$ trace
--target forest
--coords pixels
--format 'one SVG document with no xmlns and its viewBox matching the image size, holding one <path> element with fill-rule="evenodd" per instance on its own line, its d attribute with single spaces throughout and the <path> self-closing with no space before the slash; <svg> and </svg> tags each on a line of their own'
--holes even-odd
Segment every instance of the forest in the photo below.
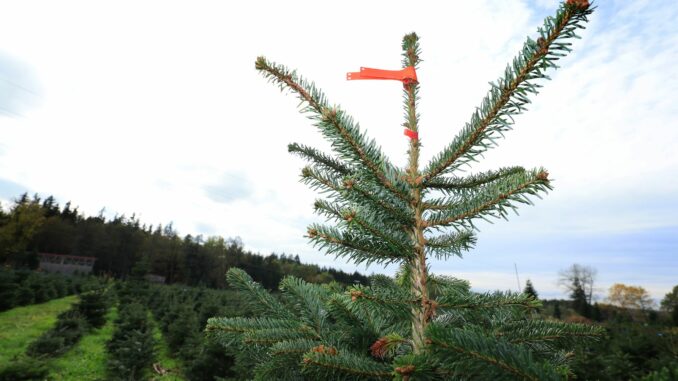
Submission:
<svg viewBox="0 0 678 381">
<path fill-rule="evenodd" d="M 147 267 L 148 273 L 164 277 L 166 284 L 180 283 L 188 285 L 222 288 L 226 285 L 224 275 L 229 268 L 236 267 L 244 269 L 268 289 L 274 289 L 285 275 L 293 275 L 310 282 L 323 283 L 334 281 L 345 284 L 366 283 L 367 277 L 356 272 L 350 274 L 343 271 L 300 262 L 298 255 L 273 253 L 266 256 L 244 250 L 243 245 L 239 238 L 207 237 L 187 235 L 182 238 L 171 224 L 153 226 L 141 223 L 134 215 L 128 217 L 120 215 L 108 220 L 101 214 L 97 216 L 85 216 L 68 202 L 61 207 L 51 195 L 43 199 L 37 194 L 32 197 L 22 193 L 6 209 L 0 204 L 0 262 L 19 267 L 34 269 L 38 267 L 38 253 L 48 253 L 96 258 L 93 273 L 123 279 L 128 277 L 136 263 L 140 263 Z"/>
</svg>

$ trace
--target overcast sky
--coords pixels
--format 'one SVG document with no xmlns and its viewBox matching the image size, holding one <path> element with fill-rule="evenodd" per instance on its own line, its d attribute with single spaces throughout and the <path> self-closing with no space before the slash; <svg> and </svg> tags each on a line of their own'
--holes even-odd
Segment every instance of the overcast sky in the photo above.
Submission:
<svg viewBox="0 0 678 381">
<path fill-rule="evenodd" d="M 307 119 L 297 111 L 297 100 L 267 83 L 253 68 L 258 54 L 295 69 L 318 84 L 332 100 L 353 115 L 399 166 L 406 163 L 407 138 L 402 135 L 401 85 L 391 81 L 345 81 L 345 73 L 362 67 L 399 68 L 401 36 L 412 31 L 418 32 L 422 46 L 420 128 L 424 163 L 454 137 L 494 81 L 525 40 L 557 6 L 557 1 L 449 1 L 444 9 L 430 3 L 397 1 L 339 2 L 114 1 L 2 2 L 0 23 L 0 198 L 4 204 L 24 191 L 52 194 L 62 203 L 71 199 L 85 214 L 96 214 L 104 206 L 109 213 L 135 214 L 148 224 L 173 222 L 180 234 L 240 236 L 248 249 L 265 254 L 272 252 L 299 254 L 303 261 L 352 270 L 357 267 L 315 251 L 303 237 L 309 223 L 322 220 L 311 213 L 315 194 L 298 182 L 302 161 L 287 154 L 287 143 L 297 142 L 329 149 Z M 514 165 L 548 168 L 556 190 L 509 220 L 481 226 L 477 248 L 461 259 L 433 263 L 433 271 L 469 279 L 476 289 L 516 289 L 515 263 L 522 283 L 529 277 L 543 297 L 563 297 L 556 284 L 558 270 L 575 263 L 596 267 L 601 298 L 614 281 L 643 286 L 659 299 L 678 283 L 678 51 L 678 9 L 674 0 L 654 1 L 601 1 L 582 37 L 533 102 L 529 112 L 517 118 L 515 129 L 471 171 Z M 390 273 L 394 270 L 373 266 L 359 271 Z"/>
</svg>

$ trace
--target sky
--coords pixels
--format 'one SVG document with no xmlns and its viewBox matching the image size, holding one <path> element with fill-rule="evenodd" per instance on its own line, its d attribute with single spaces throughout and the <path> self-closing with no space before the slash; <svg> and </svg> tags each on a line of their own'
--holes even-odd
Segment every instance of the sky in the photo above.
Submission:
<svg viewBox="0 0 678 381">
<path fill-rule="evenodd" d="M 0 19 L 0 199 L 5 208 L 21 191 L 55 196 L 60 202 L 72 201 L 84 214 L 136 214 L 145 224 L 173 223 L 179 234 L 237 236 L 254 252 L 298 254 L 303 261 L 348 270 L 392 274 L 393 268 L 355 266 L 314 250 L 303 236 L 309 223 L 323 221 L 311 211 L 316 194 L 298 182 L 303 161 L 287 153 L 287 143 L 296 142 L 331 150 L 307 118 L 298 112 L 298 100 L 268 83 L 253 68 L 259 54 L 295 69 L 323 89 L 330 99 L 352 115 L 398 166 L 406 163 L 407 138 L 402 135 L 401 85 L 388 81 L 346 81 L 345 74 L 362 66 L 399 69 L 401 36 L 414 30 L 420 37 L 423 63 L 419 66 L 422 166 L 454 137 L 528 36 L 534 37 L 544 17 L 554 13 L 558 3 L 550 0 L 477 0 L 451 3 L 388 1 L 360 2 L 267 1 L 247 2 L 201 1 L 120 1 L 2 2 Z M 555 190 L 505 221 L 480 225 L 478 246 L 462 258 L 432 262 L 432 271 L 468 279 L 476 290 L 514 289 L 530 278 L 542 298 L 567 297 L 557 284 L 558 271 L 578 262 L 598 270 L 597 287 L 600 301 L 614 282 L 643 286 L 658 300 L 678 283 L 678 70 L 678 8 L 673 1 L 600 1 L 581 40 L 574 40 L 574 52 L 563 60 L 525 114 L 516 118 L 516 126 L 469 173 L 506 166 L 547 167 Z"/>
</svg>

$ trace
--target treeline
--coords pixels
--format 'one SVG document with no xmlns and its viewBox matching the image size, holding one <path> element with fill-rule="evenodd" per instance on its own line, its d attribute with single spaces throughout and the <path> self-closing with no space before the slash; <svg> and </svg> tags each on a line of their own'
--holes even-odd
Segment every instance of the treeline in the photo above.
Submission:
<svg viewBox="0 0 678 381">
<path fill-rule="evenodd" d="M 0 204 L 0 263 L 10 263 L 18 267 L 37 268 L 39 252 L 97 257 L 94 267 L 95 274 L 105 274 L 120 278 L 127 278 L 135 265 L 143 264 L 149 273 L 164 276 L 167 283 L 181 283 L 193 286 L 203 286 L 221 288 L 225 286 L 224 274 L 230 267 L 239 267 L 246 271 L 256 280 L 269 289 L 274 289 L 285 275 L 293 275 L 310 282 L 321 283 L 335 281 L 346 284 L 367 283 L 367 277 L 356 272 L 352 274 L 337 270 L 301 263 L 298 256 L 273 254 L 264 256 L 244 250 L 241 240 L 187 235 L 181 238 L 171 224 L 154 226 L 141 223 L 135 216 L 127 217 L 123 215 L 108 219 L 101 213 L 97 216 L 85 216 L 69 203 L 61 207 L 52 196 L 42 199 L 37 195 L 30 197 L 24 193 L 5 210 Z"/>
</svg>

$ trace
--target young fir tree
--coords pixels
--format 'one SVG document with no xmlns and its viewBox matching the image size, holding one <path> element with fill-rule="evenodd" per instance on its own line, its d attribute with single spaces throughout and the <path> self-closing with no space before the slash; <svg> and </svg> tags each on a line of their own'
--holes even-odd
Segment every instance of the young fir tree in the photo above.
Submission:
<svg viewBox="0 0 678 381">
<path fill-rule="evenodd" d="M 554 306 L 553 317 L 556 319 L 561 319 L 561 315 L 562 315 L 558 301 L 555 301 Z"/>
<path fill-rule="evenodd" d="M 514 116 L 520 114 L 540 86 L 537 82 L 571 48 L 568 39 L 575 37 L 575 30 L 582 28 L 592 10 L 587 0 L 569 0 L 560 6 L 554 17 L 547 17 L 536 41 L 529 38 L 519 53 L 455 139 L 422 170 L 419 163 L 420 146 L 417 108 L 419 85 L 416 79 L 404 82 L 405 126 L 410 135 L 409 164 L 404 170 L 396 167 L 344 111 L 331 104 L 317 87 L 287 68 L 259 57 L 255 67 L 272 82 L 298 95 L 311 119 L 335 150 L 335 156 L 295 143 L 288 149 L 312 164 L 302 170 L 302 181 L 329 196 L 315 203 L 316 212 L 338 222 L 335 226 L 314 224 L 307 230 L 310 241 L 330 254 L 347 258 L 356 263 L 399 264 L 401 269 L 395 279 L 382 276 L 372 277 L 370 286 L 355 286 L 344 292 L 335 287 L 314 285 L 289 276 L 280 283 L 281 298 L 274 297 L 241 270 L 231 269 L 227 275 L 230 285 L 247 293 L 253 318 L 211 318 L 206 328 L 212 338 L 240 353 L 240 361 L 251 361 L 254 379 L 385 379 L 420 380 L 447 379 L 508 379 L 553 380 L 568 377 L 569 347 L 580 339 L 599 335 L 601 331 L 594 327 L 531 319 L 529 311 L 541 305 L 529 295 L 508 293 L 473 293 L 466 282 L 429 273 L 428 259 L 459 256 L 475 244 L 474 221 L 491 217 L 506 217 L 508 210 L 551 188 L 547 171 L 541 168 L 530 170 L 514 166 L 464 177 L 460 170 L 496 144 L 496 139 L 510 129 Z M 416 68 L 420 62 L 418 36 L 410 33 L 403 38 L 403 67 Z"/>
<path fill-rule="evenodd" d="M 523 291 L 523 293 L 535 299 L 538 299 L 538 294 L 533 285 L 531 281 L 531 280 L 528 279 L 526 282 L 526 285 Z"/>
<path fill-rule="evenodd" d="M 106 315 L 108 307 L 107 295 L 105 294 L 105 290 L 96 290 L 91 292 L 82 294 L 80 296 L 80 301 L 77 305 L 77 309 L 82 315 L 91 327 L 100 328 L 106 323 Z"/>
<path fill-rule="evenodd" d="M 575 278 L 573 285 L 573 290 L 571 294 L 572 302 L 572 306 L 575 311 L 579 314 L 590 319 L 591 315 L 591 306 L 587 303 L 586 293 L 578 278 Z"/>
</svg>

